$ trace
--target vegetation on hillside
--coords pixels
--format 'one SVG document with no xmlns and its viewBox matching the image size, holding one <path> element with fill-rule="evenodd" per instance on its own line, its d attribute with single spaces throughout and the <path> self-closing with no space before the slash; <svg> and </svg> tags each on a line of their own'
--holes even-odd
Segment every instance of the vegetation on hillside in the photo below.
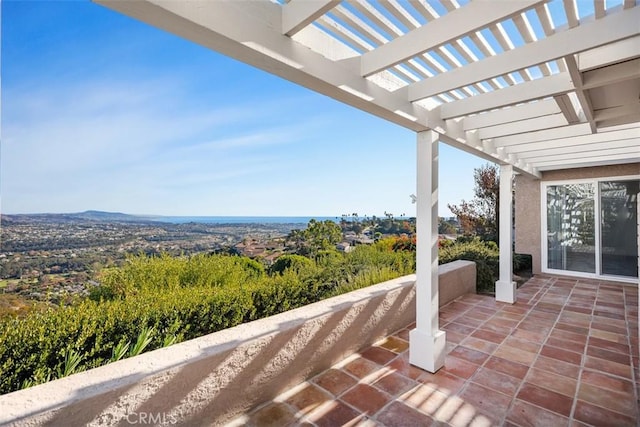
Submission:
<svg viewBox="0 0 640 427">
<path fill-rule="evenodd" d="M 390 242 L 382 240 L 374 245 L 362 245 L 346 255 L 330 249 L 316 251 L 313 257 L 291 256 L 267 269 L 261 264 L 245 257 L 224 255 L 200 255 L 176 257 L 167 255 L 153 256 L 142 255 L 130 256 L 124 266 L 105 270 L 100 285 L 92 290 L 90 297 L 67 306 L 45 308 L 32 311 L 22 317 L 6 317 L 0 321 L 0 392 L 5 393 L 98 366 L 148 350 L 204 335 L 242 323 L 275 314 L 332 296 L 415 272 L 415 253 L 408 251 L 394 251 Z"/>
</svg>

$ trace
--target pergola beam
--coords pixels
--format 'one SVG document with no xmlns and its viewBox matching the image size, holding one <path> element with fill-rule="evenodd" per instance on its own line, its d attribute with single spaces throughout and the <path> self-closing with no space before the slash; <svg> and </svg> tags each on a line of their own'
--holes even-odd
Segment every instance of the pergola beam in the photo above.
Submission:
<svg viewBox="0 0 640 427">
<path fill-rule="evenodd" d="M 294 0 L 287 3 L 282 6 L 282 33 L 291 36 L 298 32 L 340 3 L 340 0 L 316 0 L 312 1 L 298 0 Z"/>
<path fill-rule="evenodd" d="M 454 10 L 422 27 L 417 28 L 370 52 L 363 54 L 361 58 L 361 72 L 363 76 L 368 76 L 388 68 L 440 46 L 455 40 L 517 14 L 547 0 L 521 0 L 510 2 L 503 2 L 499 8 L 495 7 L 490 1 L 479 1 L 471 3 L 464 7 Z"/>
<path fill-rule="evenodd" d="M 537 117 L 516 122 L 508 123 L 503 124 L 481 129 L 478 131 L 480 139 L 485 139 L 498 137 L 508 135 L 520 134 L 543 129 L 555 128 L 567 125 L 567 121 L 563 114 L 556 114 L 554 115 Z"/>
<path fill-rule="evenodd" d="M 636 163 L 640 161 L 640 154 L 633 156 L 626 154 L 618 154 L 614 155 L 602 155 L 579 159 L 574 161 L 558 160 L 542 162 L 537 165 L 540 171 L 546 170 L 576 168 L 600 166 L 618 164 Z"/>
<path fill-rule="evenodd" d="M 561 111 L 556 103 L 552 100 L 548 99 L 510 107 L 498 110 L 487 112 L 464 118 L 463 130 L 470 130 L 499 125 L 514 122 L 531 118 L 539 117 L 558 113 Z"/>
<path fill-rule="evenodd" d="M 592 133 L 597 133 L 597 127 L 594 118 L 593 107 L 589 95 L 583 87 L 583 78 L 578 68 L 574 55 L 569 55 L 564 58 L 567 69 L 570 75 L 576 90 L 575 91 L 578 101 L 586 119 L 590 126 Z"/>
<path fill-rule="evenodd" d="M 545 148 L 542 150 L 527 150 L 526 146 L 522 147 L 520 146 L 506 147 L 504 152 L 517 154 L 519 158 L 526 160 L 532 158 L 539 157 L 541 152 L 549 156 L 575 153 L 575 152 L 579 147 L 581 152 L 596 151 L 605 152 L 610 149 L 625 148 L 636 148 L 640 146 L 640 139 L 636 138 L 630 138 L 632 139 L 618 140 L 614 143 L 608 142 L 593 142 L 586 144 L 581 144 L 577 146 L 573 144 L 567 145 L 557 146 L 557 144 L 553 144 L 553 147 Z"/>
<path fill-rule="evenodd" d="M 575 127 L 574 135 L 570 136 L 565 132 L 565 137 L 558 136 L 557 139 L 546 138 L 536 141 L 515 142 L 508 145 L 501 144 L 501 138 L 494 139 L 494 144 L 498 147 L 504 147 L 508 153 L 516 153 L 542 151 L 562 147 L 574 147 L 576 153 L 580 151 L 582 147 L 591 144 L 606 144 L 610 147 L 615 147 L 619 141 L 631 139 L 636 139 L 640 133 L 640 128 L 633 128 L 613 131 L 611 132 L 602 132 L 595 134 L 589 134 L 588 124 L 582 124 Z M 539 131 L 542 132 L 550 132 L 548 131 Z M 562 129 L 568 129 L 567 127 Z"/>
<path fill-rule="evenodd" d="M 523 69 L 607 44 L 638 35 L 639 31 L 638 24 L 640 20 L 640 8 L 633 8 L 627 12 L 616 14 L 561 32 L 556 33 L 537 42 L 525 45 L 518 48 L 465 66 L 413 84 L 409 86 L 409 101 L 415 101 L 436 95 L 511 72 Z"/>
<path fill-rule="evenodd" d="M 441 117 L 444 119 L 463 116 L 484 111 L 508 106 L 565 93 L 573 90 L 574 86 L 568 73 L 562 73 L 508 87 L 443 105 L 440 107 L 441 113 Z"/>
</svg>

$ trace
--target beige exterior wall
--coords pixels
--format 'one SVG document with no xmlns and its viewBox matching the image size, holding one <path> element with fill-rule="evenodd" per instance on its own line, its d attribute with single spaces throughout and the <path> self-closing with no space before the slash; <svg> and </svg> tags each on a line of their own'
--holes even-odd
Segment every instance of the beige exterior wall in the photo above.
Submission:
<svg viewBox="0 0 640 427">
<path fill-rule="evenodd" d="M 528 254 L 532 255 L 533 274 L 540 273 L 542 269 L 541 262 L 541 206 L 540 181 L 520 175 L 515 178 L 515 249 L 516 253 Z M 640 163 L 597 167 L 569 169 L 543 172 L 541 181 L 556 181 L 599 178 L 640 175 Z"/>
</svg>

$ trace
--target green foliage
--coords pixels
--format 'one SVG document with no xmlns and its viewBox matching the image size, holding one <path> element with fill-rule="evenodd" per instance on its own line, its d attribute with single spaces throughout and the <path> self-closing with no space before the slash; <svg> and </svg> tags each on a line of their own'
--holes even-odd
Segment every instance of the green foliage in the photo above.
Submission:
<svg viewBox="0 0 640 427">
<path fill-rule="evenodd" d="M 291 256 L 280 266 L 266 273 L 260 264 L 243 257 L 223 255 L 199 255 L 186 257 L 132 255 L 122 267 L 105 270 L 101 278 L 102 285 L 96 288 L 90 298 L 72 305 L 34 311 L 23 317 L 8 317 L 0 320 L 0 393 L 5 393 L 98 366 L 143 352 L 186 340 L 305 305 L 327 297 L 411 273 L 415 270 L 415 254 L 410 252 L 394 252 L 384 242 L 373 245 L 361 245 L 349 254 L 342 254 L 330 249 L 319 250 L 313 259 Z"/>
<path fill-rule="evenodd" d="M 336 244 L 340 242 L 342 238 L 342 231 L 339 225 L 330 220 L 320 221 L 313 219 L 308 224 L 307 228 L 304 232 L 305 239 L 311 254 L 316 254 L 320 251 L 334 249 Z"/>
<path fill-rule="evenodd" d="M 290 269 L 296 272 L 299 272 L 311 269 L 314 267 L 314 262 L 310 259 L 304 256 L 293 254 L 287 254 L 279 257 L 272 265 L 269 269 L 269 273 L 272 274 L 278 273 L 282 274 L 285 270 Z"/>
<path fill-rule="evenodd" d="M 493 242 L 488 242 L 482 241 L 478 238 L 470 240 L 464 239 L 446 247 L 441 247 L 439 251 L 439 263 L 442 264 L 458 260 L 467 260 L 476 262 L 477 274 L 477 281 L 476 286 L 479 292 L 487 292 L 495 290 L 495 282 L 499 275 L 499 251 L 497 245 Z"/>
<path fill-rule="evenodd" d="M 130 346 L 130 341 L 124 342 L 126 341 L 122 340 L 114 347 L 113 346 L 112 355 L 110 359 L 110 362 L 114 362 L 119 360 L 123 358 L 127 353 Z"/>
<path fill-rule="evenodd" d="M 64 363 L 58 367 L 56 371 L 59 378 L 65 377 L 72 374 L 80 371 L 79 366 L 82 360 L 82 356 L 77 352 L 73 349 L 67 349 L 64 354 Z"/>
<path fill-rule="evenodd" d="M 151 343 L 154 332 L 154 327 L 144 327 L 138 336 L 134 345 L 129 351 L 129 357 L 137 356 L 142 353 L 147 346 Z M 164 341 L 163 344 L 164 347 Z"/>
</svg>

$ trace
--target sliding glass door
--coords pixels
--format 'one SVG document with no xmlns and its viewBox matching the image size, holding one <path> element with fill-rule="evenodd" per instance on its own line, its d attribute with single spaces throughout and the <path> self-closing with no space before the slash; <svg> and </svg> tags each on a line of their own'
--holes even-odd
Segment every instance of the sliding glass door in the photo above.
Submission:
<svg viewBox="0 0 640 427">
<path fill-rule="evenodd" d="M 596 258 L 595 245 L 594 206 L 594 189 L 591 183 L 583 184 L 559 185 L 547 187 L 547 217 L 548 267 L 552 269 L 565 270 L 590 273 L 595 273 Z"/>
<path fill-rule="evenodd" d="M 609 181 L 600 183 L 601 235 L 602 244 L 601 255 L 602 274 L 607 275 L 636 277 L 638 270 L 637 233 L 637 195 L 640 189 L 639 181 Z"/>
<path fill-rule="evenodd" d="M 598 276 L 638 277 L 637 217 L 637 195 L 640 190 L 640 181 L 636 179 L 619 180 L 602 180 L 587 182 L 546 185 L 546 269 Z"/>
</svg>

